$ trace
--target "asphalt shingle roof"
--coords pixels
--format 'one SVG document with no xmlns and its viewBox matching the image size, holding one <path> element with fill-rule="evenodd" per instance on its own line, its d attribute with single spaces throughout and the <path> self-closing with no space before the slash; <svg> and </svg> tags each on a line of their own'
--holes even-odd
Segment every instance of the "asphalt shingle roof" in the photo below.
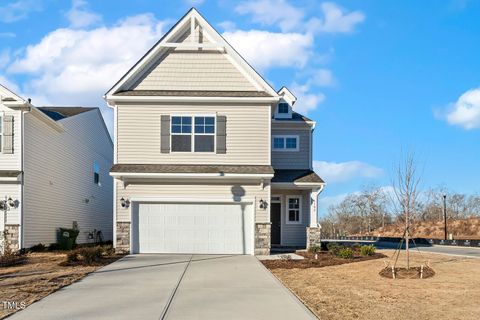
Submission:
<svg viewBox="0 0 480 320">
<path fill-rule="evenodd" d="M 86 112 L 97 109 L 98 108 L 76 107 L 38 107 L 39 110 L 52 119 L 56 121 L 61 120 L 65 118 L 71 117 Z"/>
<path fill-rule="evenodd" d="M 131 173 L 224 173 L 247 174 L 273 174 L 274 172 L 272 167 L 268 165 L 186 165 L 164 164 L 116 164 L 111 168 L 110 172 Z"/>
<path fill-rule="evenodd" d="M 274 176 L 271 181 L 275 183 L 276 182 L 287 182 L 294 183 L 292 182 L 309 183 L 325 183 L 314 171 L 308 169 L 304 170 L 282 169 L 276 169 Z"/>
</svg>

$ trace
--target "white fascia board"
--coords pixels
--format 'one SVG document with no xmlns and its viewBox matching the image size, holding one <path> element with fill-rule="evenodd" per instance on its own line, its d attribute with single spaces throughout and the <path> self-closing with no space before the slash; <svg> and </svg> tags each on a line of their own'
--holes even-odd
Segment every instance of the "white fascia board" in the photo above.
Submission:
<svg viewBox="0 0 480 320">
<path fill-rule="evenodd" d="M 310 189 L 319 188 L 323 189 L 325 185 L 325 183 L 303 183 L 283 182 L 272 182 L 271 184 L 271 188 L 284 189 Z"/>
<path fill-rule="evenodd" d="M 278 97 L 201 97 L 179 96 L 117 96 L 107 95 L 106 99 L 109 105 L 113 107 L 118 102 L 190 102 L 194 103 L 196 102 L 200 103 L 211 102 L 233 103 L 237 102 L 244 103 L 274 103 L 278 101 Z"/>
<path fill-rule="evenodd" d="M 239 178 L 246 179 L 259 179 L 272 178 L 274 174 L 247 174 L 225 173 L 138 173 L 124 172 L 126 173 L 118 172 L 110 172 L 110 176 L 117 178 L 162 178 L 169 179 L 167 178 L 194 179 L 202 179 L 206 178 L 219 179 Z"/>
</svg>

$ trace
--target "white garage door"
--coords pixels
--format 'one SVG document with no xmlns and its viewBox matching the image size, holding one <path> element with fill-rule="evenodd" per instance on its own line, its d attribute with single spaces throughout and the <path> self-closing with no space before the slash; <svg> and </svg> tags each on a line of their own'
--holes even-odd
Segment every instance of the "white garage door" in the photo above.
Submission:
<svg viewBox="0 0 480 320">
<path fill-rule="evenodd" d="M 252 206 L 248 204 L 208 204 L 202 203 L 190 204 L 168 203 L 139 203 L 133 207 L 132 226 L 132 253 L 186 253 L 209 254 L 253 254 L 253 221 Z"/>
</svg>

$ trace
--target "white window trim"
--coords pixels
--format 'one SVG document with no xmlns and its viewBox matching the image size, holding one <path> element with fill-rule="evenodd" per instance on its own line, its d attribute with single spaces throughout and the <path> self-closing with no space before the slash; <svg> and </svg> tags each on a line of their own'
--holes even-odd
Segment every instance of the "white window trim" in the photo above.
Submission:
<svg viewBox="0 0 480 320">
<path fill-rule="evenodd" d="M 299 135 L 273 135 L 272 138 L 272 149 L 273 151 L 286 152 L 297 152 L 299 151 L 299 147 L 300 141 Z M 288 138 L 295 138 L 296 140 L 296 148 L 294 149 L 287 149 L 286 146 L 286 139 Z M 274 143 L 274 139 L 276 138 L 284 138 L 284 148 L 275 148 Z"/>
<path fill-rule="evenodd" d="M 289 224 L 296 225 L 302 224 L 302 218 L 303 210 L 302 205 L 303 199 L 302 195 L 291 195 L 286 197 L 286 203 L 285 208 L 286 206 L 285 215 L 285 224 Z M 299 221 L 290 221 L 289 218 L 289 199 L 296 199 L 298 198 L 299 200 Z"/>
<path fill-rule="evenodd" d="M 275 112 L 274 117 L 277 119 L 291 119 L 292 117 L 292 107 L 289 103 L 284 100 L 280 100 L 278 104 L 275 107 Z M 280 113 L 278 112 L 280 102 L 281 103 L 287 103 L 289 107 L 288 108 L 288 113 Z"/>
<path fill-rule="evenodd" d="M 217 140 L 216 142 L 217 132 L 217 114 L 185 114 L 180 113 L 176 114 L 170 114 L 170 152 L 177 154 L 216 154 Z M 194 140 L 195 135 L 214 135 L 214 150 L 210 152 L 195 152 L 195 138 Z M 212 134 L 201 133 L 195 134 L 195 117 L 214 117 L 214 133 Z M 172 135 L 189 135 L 191 138 L 191 151 L 172 151 Z M 191 129 L 191 133 L 172 133 L 173 117 L 188 117 L 192 118 Z"/>
</svg>

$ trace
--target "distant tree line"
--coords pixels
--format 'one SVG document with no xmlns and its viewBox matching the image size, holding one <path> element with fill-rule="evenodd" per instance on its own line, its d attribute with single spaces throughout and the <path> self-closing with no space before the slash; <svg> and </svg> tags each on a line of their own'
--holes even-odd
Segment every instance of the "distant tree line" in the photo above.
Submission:
<svg viewBox="0 0 480 320">
<path fill-rule="evenodd" d="M 358 234 L 368 234 L 386 225 L 405 222 L 404 209 L 398 206 L 398 201 L 392 188 L 381 188 L 373 186 L 366 186 L 359 192 L 353 193 L 344 198 L 341 202 L 328 208 L 327 215 L 320 220 L 323 237 Z M 446 195 L 447 219 L 464 219 L 472 217 L 480 217 L 480 195 L 476 194 L 470 195 L 452 192 L 443 187 L 436 187 L 420 193 L 411 205 L 410 212 L 410 218 L 412 225 L 417 221 L 443 221 L 444 211 L 443 196 Z"/>
</svg>

